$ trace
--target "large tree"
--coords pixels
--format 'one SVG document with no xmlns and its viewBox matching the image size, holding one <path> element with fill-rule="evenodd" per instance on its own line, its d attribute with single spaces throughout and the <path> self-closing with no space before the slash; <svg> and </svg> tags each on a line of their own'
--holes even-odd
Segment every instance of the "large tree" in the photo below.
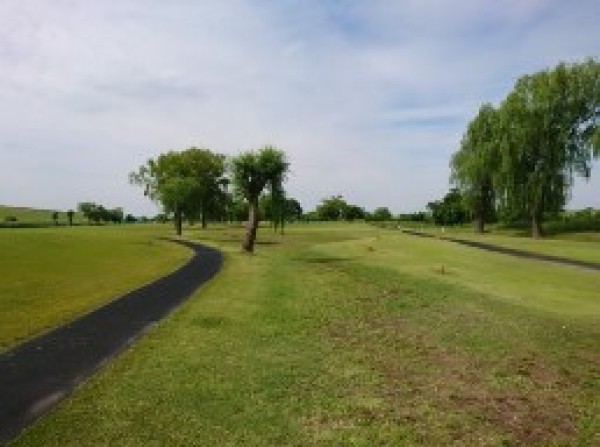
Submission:
<svg viewBox="0 0 600 447">
<path fill-rule="evenodd" d="M 437 225 L 459 225 L 468 221 L 468 211 L 465 207 L 465 202 L 459 190 L 453 187 L 443 198 L 444 199 L 428 203 L 427 207 L 431 212 L 433 221 Z"/>
<path fill-rule="evenodd" d="M 451 160 L 451 181 L 460 191 L 467 207 L 471 212 L 474 219 L 476 231 L 480 233 L 484 233 L 484 223 L 494 215 L 495 209 L 495 198 L 494 177 L 498 170 L 500 160 L 499 155 L 499 144 L 501 128 L 500 116 L 491 104 L 485 104 L 480 107 L 478 114 L 469 124 L 467 131 L 463 137 L 459 151 L 454 154 Z"/>
<path fill-rule="evenodd" d="M 376 221 L 382 222 L 385 221 L 390 221 L 394 218 L 388 207 L 379 207 L 375 209 L 371 215 L 371 220 Z"/>
<path fill-rule="evenodd" d="M 593 60 L 589 60 L 584 63 L 574 64 L 561 64 L 554 68 L 520 78 L 511 92 L 501 106 L 503 140 L 500 145 L 501 159 L 499 175 L 503 205 L 514 214 L 526 215 L 531 221 L 532 237 L 540 237 L 542 233 L 542 222 L 544 213 L 557 212 L 563 208 L 570 193 L 575 174 L 586 177 L 590 175 L 592 157 L 598 154 L 600 146 L 600 64 Z"/>
<path fill-rule="evenodd" d="M 319 220 L 330 221 L 335 221 L 345 219 L 347 211 L 349 205 L 343 198 L 341 195 L 335 195 L 328 198 L 322 199 L 321 203 L 317 206 L 316 210 Z"/>
<path fill-rule="evenodd" d="M 224 156 L 219 154 L 215 154 L 209 150 L 192 147 L 182 152 L 171 151 L 149 160 L 136 171 L 130 174 L 130 182 L 144 187 L 144 194 L 161 204 L 167 213 L 173 213 L 176 231 L 177 235 L 181 235 L 183 217 L 192 219 L 199 215 L 205 227 L 209 209 L 216 207 L 215 202 L 222 197 L 221 188 L 224 182 L 223 177 L 225 169 Z"/>
<path fill-rule="evenodd" d="M 208 217 L 217 217 L 222 213 L 222 209 L 226 201 L 225 194 L 225 188 L 229 181 L 224 177 L 225 169 L 225 156 L 214 153 L 207 149 L 201 149 L 193 147 L 182 153 L 187 168 L 195 180 L 195 184 L 191 194 L 190 203 L 186 211 L 190 219 L 196 216 L 200 218 L 202 228 L 206 228 Z"/>
<path fill-rule="evenodd" d="M 289 164 L 283 151 L 271 146 L 266 146 L 259 150 L 245 152 L 233 158 L 231 163 L 232 171 L 232 179 L 237 192 L 241 196 L 247 201 L 249 210 L 243 247 L 245 251 L 253 253 L 259 221 L 259 199 L 262 192 L 268 186 L 272 192 L 283 191 L 283 184 L 289 168 Z"/>
</svg>

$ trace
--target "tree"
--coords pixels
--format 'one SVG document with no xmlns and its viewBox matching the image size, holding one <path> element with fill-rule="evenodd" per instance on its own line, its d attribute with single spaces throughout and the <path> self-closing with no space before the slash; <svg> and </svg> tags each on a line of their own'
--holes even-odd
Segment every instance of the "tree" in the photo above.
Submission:
<svg viewBox="0 0 600 447">
<path fill-rule="evenodd" d="M 392 220 L 393 217 L 391 212 L 390 211 L 387 207 L 380 207 L 375 209 L 370 218 L 374 221 L 388 221 Z"/>
<path fill-rule="evenodd" d="M 153 200 L 161 203 L 166 213 L 173 213 L 175 226 L 177 235 L 181 235 L 183 218 L 187 217 L 191 219 L 199 215 L 202 221 L 202 226 L 205 227 L 208 214 L 217 206 L 217 202 L 223 199 L 222 188 L 224 184 L 225 159 L 223 155 L 213 153 L 209 150 L 192 147 L 182 152 L 171 151 L 154 159 L 149 159 L 146 164 L 139 167 L 137 171 L 130 173 L 130 182 L 144 188 L 144 194 Z"/>
<path fill-rule="evenodd" d="M 230 195 L 230 202 L 228 210 L 230 222 L 240 222 L 245 221 L 249 213 L 249 208 L 248 204 L 245 199 L 234 196 L 236 195 Z"/>
<path fill-rule="evenodd" d="M 427 204 L 427 208 L 431 211 L 433 220 L 436 225 L 451 225 L 462 224 L 468 221 L 468 211 L 465 207 L 463 198 L 458 189 L 453 188 L 446 194 L 442 200 L 431 202 Z"/>
<path fill-rule="evenodd" d="M 476 231 L 480 233 L 484 233 L 484 224 L 494 216 L 495 208 L 495 199 L 494 176 L 498 171 L 499 163 L 500 116 L 491 104 L 485 104 L 480 107 L 478 114 L 469 124 L 467 131 L 463 137 L 459 151 L 454 154 L 451 160 L 451 181 L 460 191 L 467 207 L 471 212 L 474 218 Z"/>
<path fill-rule="evenodd" d="M 348 204 L 340 194 L 336 196 L 332 196 L 329 198 L 322 200 L 321 204 L 317 206 L 316 212 L 320 220 L 329 221 L 335 221 L 340 220 L 345 218 Z"/>
<path fill-rule="evenodd" d="M 225 168 L 225 156 L 213 153 L 207 149 L 200 149 L 193 147 L 181 153 L 184 159 L 190 174 L 196 180 L 196 184 L 192 193 L 193 196 L 186 212 L 191 215 L 198 213 L 201 221 L 202 228 L 206 228 L 208 218 L 219 215 L 222 207 L 225 201 L 224 192 L 224 187 L 228 184 L 228 180 L 224 178 Z"/>
<path fill-rule="evenodd" d="M 366 214 L 364 209 L 357 205 L 353 205 L 349 204 L 346 206 L 345 213 L 345 219 L 351 222 L 355 220 L 364 219 Z"/>
<path fill-rule="evenodd" d="M 52 214 L 52 220 L 53 220 L 55 225 L 58 226 L 59 213 L 56 211 L 55 210 Z"/>
<path fill-rule="evenodd" d="M 119 207 L 105 211 L 103 220 L 108 221 L 114 223 L 122 223 L 124 219 L 124 213 L 123 208 Z"/>
<path fill-rule="evenodd" d="M 75 213 L 72 209 L 69 209 L 67 212 L 68 222 L 69 226 L 72 226 L 73 224 L 73 220 Z"/>
<path fill-rule="evenodd" d="M 92 218 L 94 211 L 97 206 L 95 203 L 91 202 L 83 202 L 78 204 L 78 209 L 84 216 L 88 221 L 90 224 L 93 219 Z"/>
<path fill-rule="evenodd" d="M 284 227 L 288 216 L 287 211 L 287 199 L 285 196 L 285 192 L 274 189 L 276 190 L 260 196 L 259 203 L 259 218 L 270 221 L 275 232 L 281 229 L 281 234 L 283 234 Z"/>
<path fill-rule="evenodd" d="M 266 146 L 259 150 L 245 152 L 233 158 L 231 165 L 232 171 L 233 183 L 239 195 L 247 201 L 249 207 L 245 238 L 243 244 L 243 249 L 248 252 L 253 253 L 259 221 L 259 198 L 265 187 L 269 186 L 272 193 L 279 190 L 283 190 L 283 183 L 289 168 L 284 152 L 272 146 Z"/>
<path fill-rule="evenodd" d="M 300 205 L 299 201 L 293 198 L 286 198 L 285 203 L 285 214 L 288 221 L 293 222 L 300 220 L 302 218 L 303 212 L 302 206 Z"/>
<path fill-rule="evenodd" d="M 575 64 L 561 64 L 551 70 L 546 70 L 520 78 L 511 92 L 501 106 L 503 138 L 500 145 L 500 157 L 499 180 L 501 205 L 512 215 L 523 215 L 530 219 L 532 236 L 536 238 L 542 236 L 542 224 L 544 213 L 556 213 L 563 208 L 569 195 L 576 174 L 589 178 L 592 157 L 600 154 L 600 64 L 593 60 Z"/>
</svg>

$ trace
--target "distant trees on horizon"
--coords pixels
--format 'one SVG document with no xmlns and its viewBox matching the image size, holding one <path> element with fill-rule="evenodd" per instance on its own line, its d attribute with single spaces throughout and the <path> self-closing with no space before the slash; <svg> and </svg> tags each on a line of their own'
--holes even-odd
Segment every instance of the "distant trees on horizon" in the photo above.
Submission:
<svg viewBox="0 0 600 447">
<path fill-rule="evenodd" d="M 108 209 L 101 205 L 91 202 L 82 202 L 78 204 L 78 209 L 88 221 L 88 222 L 97 224 L 102 223 L 122 223 L 124 219 L 124 214 L 123 209 L 119 207 L 112 209 Z M 72 225 L 72 221 L 74 214 L 73 210 L 68 210 L 67 215 L 69 220 L 69 224 Z"/>
</svg>

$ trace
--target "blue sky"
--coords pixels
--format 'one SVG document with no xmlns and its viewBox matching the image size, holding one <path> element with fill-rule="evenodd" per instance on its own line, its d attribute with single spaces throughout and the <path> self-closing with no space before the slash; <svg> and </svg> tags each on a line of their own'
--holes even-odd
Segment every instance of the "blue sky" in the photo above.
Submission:
<svg viewBox="0 0 600 447">
<path fill-rule="evenodd" d="M 324 197 L 337 194 L 369 209 L 386 205 L 396 212 L 418 210 L 448 191 L 449 157 L 458 147 L 462 133 L 482 102 L 499 103 L 519 76 L 566 61 L 600 56 L 597 25 L 600 21 L 600 2 L 584 0 L 575 3 L 547 0 L 449 1 L 405 0 L 335 1 L 313 0 L 264 1 L 260 0 L 186 1 L 109 0 L 98 2 L 79 0 L 0 0 L 0 203 L 66 209 L 86 200 L 125 207 L 127 212 L 153 214 L 157 209 L 126 181 L 128 172 L 164 151 L 197 145 L 228 154 L 272 143 L 287 151 L 293 167 L 287 190 L 307 208 L 312 208 Z M 590 182 L 577 182 L 570 207 L 600 206 L 600 166 L 596 166 Z"/>
</svg>

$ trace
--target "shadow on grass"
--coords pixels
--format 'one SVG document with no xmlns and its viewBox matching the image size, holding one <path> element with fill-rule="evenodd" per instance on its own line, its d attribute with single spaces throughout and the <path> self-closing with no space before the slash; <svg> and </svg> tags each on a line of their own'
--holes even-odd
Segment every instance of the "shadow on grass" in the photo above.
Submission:
<svg viewBox="0 0 600 447">
<path fill-rule="evenodd" d="M 315 264 L 330 264 L 348 262 L 353 260 L 353 258 L 349 257 L 324 256 L 323 256 L 304 256 L 296 258 L 306 263 Z"/>
<path fill-rule="evenodd" d="M 221 327 L 227 324 L 228 320 L 222 317 L 204 317 L 200 318 L 196 318 L 193 322 L 196 326 L 208 329 L 212 329 Z"/>
</svg>

